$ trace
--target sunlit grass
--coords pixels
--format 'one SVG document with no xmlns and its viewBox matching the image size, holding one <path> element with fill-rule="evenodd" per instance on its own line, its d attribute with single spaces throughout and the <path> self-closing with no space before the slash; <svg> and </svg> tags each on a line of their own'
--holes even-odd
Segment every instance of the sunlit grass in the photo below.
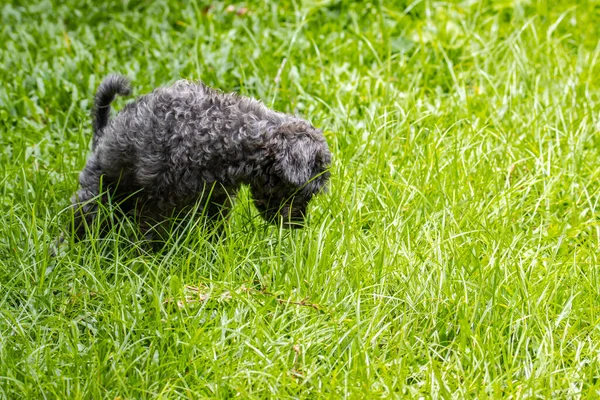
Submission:
<svg viewBox="0 0 600 400">
<path fill-rule="evenodd" d="M 566 398 L 599 396 L 600 300 L 598 203 L 600 199 L 599 61 L 600 9 L 594 4 L 538 1 L 522 2 L 268 2 L 181 4 L 159 1 L 6 3 L 0 6 L 0 300 L 0 397 L 50 398 L 299 397 Z M 225 234 L 214 238 L 200 220 L 192 219 L 161 252 L 152 252 L 128 221 L 118 225 L 102 240 L 94 227 L 84 242 L 64 244 L 54 258 L 48 255 L 54 240 L 69 223 L 68 205 L 89 148 L 91 99 L 101 78 L 112 71 L 132 77 L 136 96 L 180 78 L 201 79 L 214 87 L 255 97 L 277 110 L 300 114 L 324 130 L 334 156 L 330 191 L 313 202 L 306 228 L 291 232 L 262 224 L 245 190 L 238 200 L 232 219 L 219 228 Z"/>
</svg>

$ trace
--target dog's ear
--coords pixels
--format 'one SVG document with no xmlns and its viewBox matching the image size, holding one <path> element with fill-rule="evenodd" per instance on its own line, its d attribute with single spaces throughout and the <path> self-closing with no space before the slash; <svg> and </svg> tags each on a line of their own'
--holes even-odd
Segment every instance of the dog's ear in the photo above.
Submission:
<svg viewBox="0 0 600 400">
<path fill-rule="evenodd" d="M 276 165 L 276 173 L 287 183 L 296 186 L 301 186 L 307 183 L 313 175 L 320 147 L 313 139 L 307 136 L 285 138 L 281 151 L 278 155 Z"/>
<path fill-rule="evenodd" d="M 303 121 L 295 121 L 290 123 L 284 124 L 278 127 L 276 135 L 279 146 L 275 158 L 275 173 L 286 183 L 298 187 L 305 186 L 313 177 L 323 174 L 329 176 L 326 172 L 331 160 L 329 149 L 321 131 L 315 128 L 311 125 Z M 312 182 L 312 185 L 319 186 L 317 182 Z M 322 177 L 317 181 L 327 181 Z"/>
</svg>

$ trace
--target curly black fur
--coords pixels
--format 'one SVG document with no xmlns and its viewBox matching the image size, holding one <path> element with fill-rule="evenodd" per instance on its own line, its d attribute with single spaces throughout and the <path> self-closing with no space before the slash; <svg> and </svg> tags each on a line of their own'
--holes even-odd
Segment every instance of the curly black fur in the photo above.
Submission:
<svg viewBox="0 0 600 400">
<path fill-rule="evenodd" d="M 80 188 L 73 197 L 76 236 L 81 238 L 96 215 L 101 188 L 110 190 L 136 211 L 143 229 L 198 204 L 204 207 L 205 214 L 210 217 L 226 215 L 240 186 L 249 185 L 254 202 L 260 213 L 268 221 L 273 222 L 280 218 L 288 225 L 303 221 L 307 205 L 313 195 L 325 189 L 329 177 L 330 151 L 321 131 L 302 119 L 268 109 L 259 101 L 234 94 L 221 93 L 201 83 L 179 81 L 170 87 L 159 88 L 129 104 L 109 122 L 110 104 L 117 94 L 130 94 L 130 84 L 126 77 L 110 75 L 101 84 L 95 98 L 92 153 L 79 177 Z"/>
<path fill-rule="evenodd" d="M 115 98 L 117 94 L 124 96 L 131 95 L 131 88 L 129 80 L 125 77 L 117 75 L 109 75 L 103 80 L 98 89 L 95 97 L 93 113 L 93 130 L 94 134 L 92 147 L 95 148 L 98 140 L 102 134 L 102 130 L 108 123 L 110 112 L 110 105 Z"/>
</svg>

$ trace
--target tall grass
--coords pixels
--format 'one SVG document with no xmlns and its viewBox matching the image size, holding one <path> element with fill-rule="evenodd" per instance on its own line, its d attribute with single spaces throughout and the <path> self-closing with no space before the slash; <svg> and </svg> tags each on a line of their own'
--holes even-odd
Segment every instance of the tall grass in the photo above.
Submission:
<svg viewBox="0 0 600 400">
<path fill-rule="evenodd" d="M 599 72 L 600 9 L 595 2 L 512 1 L 450 2 L 253 1 L 233 5 L 213 2 L 115 1 L 10 2 L 0 7 L 0 398 L 155 398 L 159 397 L 328 398 L 426 397 L 437 398 L 591 398 L 599 395 L 600 347 L 599 204 L 600 197 Z M 221 238 L 211 238 L 200 220 L 192 219 L 161 252 L 150 252 L 126 221 L 101 240 L 95 230 L 81 243 L 67 242 L 53 258 L 47 254 L 52 242 L 69 223 L 68 205 L 89 148 L 91 99 L 102 77 L 114 71 L 132 77 L 136 96 L 180 78 L 201 79 L 214 87 L 255 97 L 277 110 L 301 114 L 323 129 L 334 155 L 330 192 L 314 200 L 306 228 L 292 232 L 263 224 L 244 190 Z"/>
</svg>

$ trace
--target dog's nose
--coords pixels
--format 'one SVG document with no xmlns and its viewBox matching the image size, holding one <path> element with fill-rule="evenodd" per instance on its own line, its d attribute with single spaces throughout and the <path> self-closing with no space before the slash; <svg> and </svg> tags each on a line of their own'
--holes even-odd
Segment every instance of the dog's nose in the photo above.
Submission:
<svg viewBox="0 0 600 400">
<path fill-rule="evenodd" d="M 300 220 L 296 221 L 284 221 L 282 224 L 283 227 L 287 229 L 299 229 L 304 227 L 303 220 Z"/>
<path fill-rule="evenodd" d="M 291 207 L 286 207 L 282 212 L 281 216 L 283 220 L 283 226 L 286 228 L 296 229 L 300 228 L 304 226 L 304 214 L 302 210 L 290 208 Z"/>
</svg>

